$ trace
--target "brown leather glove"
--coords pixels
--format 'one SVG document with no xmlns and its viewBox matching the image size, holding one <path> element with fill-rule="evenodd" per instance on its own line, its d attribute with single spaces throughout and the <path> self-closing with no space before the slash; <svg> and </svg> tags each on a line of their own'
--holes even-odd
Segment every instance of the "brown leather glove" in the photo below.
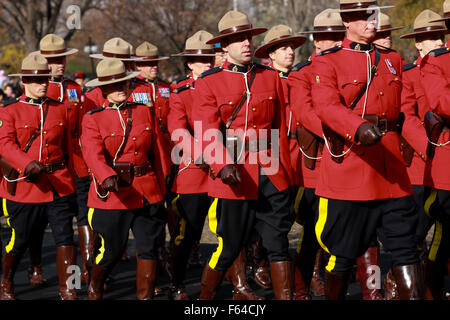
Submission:
<svg viewBox="0 0 450 320">
<path fill-rule="evenodd" d="M 112 176 L 105 179 L 102 184 L 102 188 L 106 191 L 113 192 L 118 192 L 119 190 L 117 179 L 117 177 L 116 176 Z"/>
<path fill-rule="evenodd" d="M 380 141 L 382 137 L 382 134 L 379 128 L 373 124 L 368 122 L 365 122 L 361 124 L 357 130 L 356 135 L 356 141 L 360 141 L 361 145 L 368 146 L 373 145 Z"/>
<path fill-rule="evenodd" d="M 24 176 L 28 177 L 24 180 L 31 182 L 34 182 L 38 180 L 40 174 L 44 171 L 44 167 L 43 166 L 39 161 L 35 160 L 29 163 L 25 169 Z"/>
<path fill-rule="evenodd" d="M 241 182 L 241 177 L 238 168 L 233 164 L 228 164 L 220 171 L 219 175 L 223 183 L 229 185 L 235 185 Z"/>
</svg>

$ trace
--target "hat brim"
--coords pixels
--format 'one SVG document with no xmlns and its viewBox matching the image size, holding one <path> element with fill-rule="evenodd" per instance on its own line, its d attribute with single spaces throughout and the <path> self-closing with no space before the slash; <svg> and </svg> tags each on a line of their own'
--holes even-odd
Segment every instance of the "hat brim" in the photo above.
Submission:
<svg viewBox="0 0 450 320">
<path fill-rule="evenodd" d="M 395 27 L 386 29 L 380 30 L 377 29 L 377 33 L 387 32 L 388 31 L 392 31 L 390 32 L 398 30 L 403 29 L 406 27 L 404 26 L 401 27 Z"/>
<path fill-rule="evenodd" d="M 129 80 L 136 77 L 141 73 L 139 72 L 128 72 L 125 77 L 118 79 L 111 80 L 107 81 L 99 81 L 98 78 L 92 80 L 86 83 L 85 87 L 97 87 L 115 83 L 124 81 Z"/>
<path fill-rule="evenodd" d="M 236 32 L 233 32 L 217 36 L 207 41 L 206 44 L 213 44 L 218 43 L 225 38 L 235 35 L 243 33 L 248 33 L 248 32 L 252 33 L 252 36 L 255 36 L 263 33 L 267 31 L 269 29 L 265 28 L 252 28 L 250 29 L 240 30 Z"/>
<path fill-rule="evenodd" d="M 148 59 L 137 57 L 136 58 L 140 59 L 135 61 L 137 62 L 143 62 L 154 61 L 158 61 L 167 60 L 171 58 L 169 57 L 163 56 L 165 57 L 160 57 L 153 59 Z"/>
<path fill-rule="evenodd" d="M 321 31 L 312 31 L 298 32 L 299 35 L 306 34 L 316 34 L 333 33 L 344 33 L 347 31 L 345 30 L 325 30 Z"/>
<path fill-rule="evenodd" d="M 445 21 L 450 20 L 450 16 L 448 17 L 444 18 L 446 17 L 440 19 L 434 20 L 428 21 L 432 23 L 435 22 L 441 22 Z"/>
<path fill-rule="evenodd" d="M 268 43 L 256 49 L 255 53 L 255 57 L 260 58 L 266 58 L 269 56 L 268 51 L 271 47 L 284 43 L 293 42 L 294 44 L 295 49 L 301 46 L 306 42 L 307 38 L 303 36 L 291 36 L 293 37 L 288 37 L 276 40 Z"/>
<path fill-rule="evenodd" d="M 186 54 L 183 52 L 177 54 L 173 54 L 170 56 L 177 57 L 213 57 L 222 55 L 221 53 L 207 54 Z"/>
<path fill-rule="evenodd" d="M 105 56 L 102 54 L 93 54 L 89 55 L 89 57 L 95 59 L 102 59 L 100 60 L 107 59 L 117 59 L 123 61 L 144 61 L 140 58 L 132 56 L 131 58 L 127 58 L 109 57 Z"/>
<path fill-rule="evenodd" d="M 440 30 L 431 30 L 419 32 L 415 32 L 400 36 L 401 39 L 408 39 L 415 38 L 416 35 L 429 34 L 437 33 L 448 34 L 450 31 L 450 30 L 446 29 L 442 29 Z"/>
<path fill-rule="evenodd" d="M 78 53 L 79 50 L 74 48 L 67 48 L 65 52 L 57 54 L 44 54 L 39 51 L 36 51 L 44 57 L 47 58 L 59 57 L 72 55 Z"/>
<path fill-rule="evenodd" d="M 44 77 L 61 76 L 63 76 L 63 74 L 50 74 L 52 73 L 46 74 L 26 74 L 18 73 L 16 74 L 9 74 L 8 77 L 41 77 L 41 76 Z"/>
<path fill-rule="evenodd" d="M 364 8 L 346 9 L 342 10 L 340 9 L 336 9 L 336 12 L 343 13 L 349 12 L 353 12 L 373 10 L 378 10 L 394 8 L 396 6 L 371 6 L 373 7 Z"/>
</svg>

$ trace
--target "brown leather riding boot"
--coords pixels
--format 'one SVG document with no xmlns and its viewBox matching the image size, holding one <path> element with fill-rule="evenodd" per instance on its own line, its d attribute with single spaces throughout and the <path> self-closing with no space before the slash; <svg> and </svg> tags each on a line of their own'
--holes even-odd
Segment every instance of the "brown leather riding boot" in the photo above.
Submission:
<svg viewBox="0 0 450 320">
<path fill-rule="evenodd" d="M 425 300 L 442 300 L 443 296 L 443 292 L 445 271 L 446 266 L 440 265 L 433 261 L 428 260 L 426 264 L 425 271 Z"/>
<path fill-rule="evenodd" d="M 73 246 L 56 246 L 56 257 L 59 285 L 59 292 L 61 300 L 76 300 L 77 296 L 76 292 L 74 288 L 70 288 L 67 282 L 72 273 L 68 272 L 68 267 L 76 264 L 76 248 Z"/>
<path fill-rule="evenodd" d="M 213 300 L 215 296 L 217 288 L 218 288 L 222 280 L 224 273 L 223 271 L 213 270 L 215 269 L 210 268 L 207 262 L 202 273 L 201 282 L 201 290 L 199 300 Z"/>
<path fill-rule="evenodd" d="M 154 293 L 154 287 L 158 262 L 157 260 L 138 259 L 138 257 L 137 261 L 136 284 L 137 289 L 136 294 L 138 300 L 152 300 Z"/>
<path fill-rule="evenodd" d="M 345 273 L 332 273 L 325 270 L 325 292 L 324 292 L 326 300 L 345 300 L 345 296 L 347 291 L 348 283 L 350 274 L 349 272 Z"/>
<path fill-rule="evenodd" d="M 292 300 L 293 296 L 292 287 L 291 262 L 287 261 L 281 261 L 275 262 L 270 263 L 270 273 L 272 281 L 272 286 L 275 300 Z"/>
<path fill-rule="evenodd" d="M 90 269 L 90 274 L 89 272 L 90 277 L 89 284 L 87 292 L 88 292 L 88 299 L 91 300 L 103 300 L 104 284 L 107 277 L 108 273 L 106 269 L 94 263 Z"/>
<path fill-rule="evenodd" d="M 15 300 L 14 289 L 14 276 L 20 259 L 15 254 L 5 253 L 3 260 L 3 269 L 0 288 L 0 300 Z"/>
<path fill-rule="evenodd" d="M 322 261 L 323 261 L 322 256 L 322 249 L 319 248 L 319 249 L 316 254 L 314 267 L 311 281 L 310 282 L 310 289 L 314 296 L 323 296 L 324 294 L 324 281 L 321 275 Z"/>
<path fill-rule="evenodd" d="M 384 290 L 385 300 L 399 300 L 398 286 L 397 285 L 395 281 L 395 279 L 393 275 L 392 269 L 389 269 L 389 270 L 384 281 Z"/>
<path fill-rule="evenodd" d="M 42 271 L 41 260 L 41 256 L 42 256 L 40 248 L 34 247 L 36 248 L 32 248 L 31 245 L 29 249 L 29 254 L 30 264 L 28 270 L 27 270 L 30 283 L 30 285 L 35 286 L 44 284 L 48 281 L 44 278 Z"/>
<path fill-rule="evenodd" d="M 369 269 L 370 266 L 379 266 L 379 247 L 370 247 L 362 256 L 358 257 L 356 261 L 357 265 L 357 277 L 360 284 L 362 295 L 363 300 L 384 300 L 380 293 L 378 288 L 369 289 L 367 281 L 371 275 L 371 271 Z"/>
<path fill-rule="evenodd" d="M 295 290 L 295 300 L 311 300 L 312 298 L 309 292 L 309 286 L 306 284 L 301 271 L 301 263 L 302 263 L 300 255 L 296 252 L 294 258 L 294 268 Z"/>
<path fill-rule="evenodd" d="M 256 295 L 250 287 L 247 282 L 246 275 L 246 271 L 244 255 L 243 249 L 235 260 L 231 267 L 229 268 L 232 282 L 234 287 L 233 292 L 233 300 L 264 300 L 264 298 Z"/>
<path fill-rule="evenodd" d="M 247 261 L 248 265 L 253 272 L 253 277 L 256 283 L 261 287 L 266 289 L 271 287 L 271 281 L 269 273 L 267 261 L 265 258 L 265 251 L 262 245 L 262 239 L 260 235 L 255 231 L 254 231 L 250 240 L 246 248 L 247 257 Z"/>
<path fill-rule="evenodd" d="M 86 284 L 88 284 L 89 277 L 88 272 L 86 265 L 87 262 L 93 254 L 94 246 L 94 232 L 89 225 L 78 226 L 78 236 L 80 253 L 82 262 L 81 275 L 81 281 Z"/>
<path fill-rule="evenodd" d="M 398 287 L 399 296 L 400 300 L 424 300 L 424 282 L 422 272 L 420 272 L 420 268 L 419 263 L 415 265 L 408 265 L 397 267 L 392 269 L 394 278 L 396 283 Z"/>
</svg>

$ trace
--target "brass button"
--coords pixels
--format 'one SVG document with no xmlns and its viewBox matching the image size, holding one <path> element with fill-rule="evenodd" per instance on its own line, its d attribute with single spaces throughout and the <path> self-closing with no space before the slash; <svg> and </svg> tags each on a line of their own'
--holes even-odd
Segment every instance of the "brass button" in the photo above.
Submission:
<svg viewBox="0 0 450 320">
<path fill-rule="evenodd" d="M 28 128 L 28 125 L 23 126 L 26 128 Z"/>
<path fill-rule="evenodd" d="M 356 85 L 357 81 L 357 80 L 353 80 L 353 81 Z"/>
<path fill-rule="evenodd" d="M 149 130 L 151 129 L 148 127 L 146 127 L 147 132 Z"/>
<path fill-rule="evenodd" d="M 138 152 L 134 152 L 135 155 L 138 155 Z"/>
<path fill-rule="evenodd" d="M 60 126 L 64 126 L 63 125 L 62 121 L 61 123 L 59 123 Z"/>
<path fill-rule="evenodd" d="M 251 110 L 255 112 L 256 110 L 256 108 L 251 108 L 253 109 Z"/>
<path fill-rule="evenodd" d="M 47 131 L 43 131 L 43 134 L 47 134 Z"/>
<path fill-rule="evenodd" d="M 385 117 L 386 117 L 386 113 L 382 113 L 382 116 Z"/>
<path fill-rule="evenodd" d="M 115 136 L 115 133 L 111 133 L 111 136 Z"/>
<path fill-rule="evenodd" d="M 383 96 L 385 94 L 382 92 L 380 92 L 380 96 Z"/>
<path fill-rule="evenodd" d="M 295 124 L 298 126 L 301 124 L 298 122 Z"/>
<path fill-rule="evenodd" d="M 229 105 L 232 105 L 233 104 L 232 101 L 229 101 Z"/>
<path fill-rule="evenodd" d="M 46 160 L 49 160 L 49 157 L 46 157 Z"/>
<path fill-rule="evenodd" d="M 255 125 L 253 125 L 253 128 L 256 129 L 258 127 Z"/>
<path fill-rule="evenodd" d="M 45 146 L 48 147 L 48 144 L 46 142 Z"/>
<path fill-rule="evenodd" d="M 135 141 L 136 141 L 136 137 L 133 137 L 132 140 Z"/>
<path fill-rule="evenodd" d="M 271 96 L 270 95 L 269 100 L 272 100 L 274 98 Z"/>
</svg>

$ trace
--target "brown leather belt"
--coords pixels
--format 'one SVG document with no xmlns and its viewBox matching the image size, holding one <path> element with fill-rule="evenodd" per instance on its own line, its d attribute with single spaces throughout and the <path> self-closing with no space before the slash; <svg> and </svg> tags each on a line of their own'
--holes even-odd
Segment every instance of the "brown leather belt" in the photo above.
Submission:
<svg viewBox="0 0 450 320">
<path fill-rule="evenodd" d="M 288 137 L 288 139 L 292 139 L 296 140 L 297 138 L 297 136 L 296 131 L 290 131 Z"/>
<path fill-rule="evenodd" d="M 271 149 L 271 141 L 269 136 L 267 140 L 263 140 L 255 139 L 245 140 L 244 151 L 257 152 Z M 227 137 L 227 148 L 231 148 L 231 145 L 234 149 L 234 154 L 236 157 L 241 150 L 242 146 L 241 142 L 237 143 L 239 139 L 238 137 Z M 234 142 L 233 138 L 235 138 Z"/>
<path fill-rule="evenodd" d="M 62 162 L 48 163 L 43 165 L 44 169 L 44 170 L 47 174 L 51 174 L 58 170 L 64 169 L 66 166 L 64 161 L 60 161 Z"/>
<path fill-rule="evenodd" d="M 371 114 L 368 115 L 365 115 L 363 118 L 369 122 L 377 126 L 383 134 L 384 133 L 394 131 L 398 131 L 399 129 L 398 119 L 392 120 L 384 119 L 379 117 L 379 116 Z"/>
<path fill-rule="evenodd" d="M 147 162 L 141 165 L 137 165 L 133 166 L 133 173 L 135 177 L 140 177 L 146 175 L 147 173 L 152 171 L 152 166 L 150 162 Z"/>
</svg>

